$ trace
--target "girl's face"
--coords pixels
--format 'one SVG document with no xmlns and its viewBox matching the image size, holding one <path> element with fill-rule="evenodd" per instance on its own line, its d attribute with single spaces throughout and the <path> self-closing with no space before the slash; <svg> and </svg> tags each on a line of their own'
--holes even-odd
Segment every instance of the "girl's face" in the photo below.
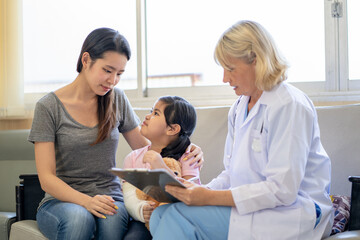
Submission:
<svg viewBox="0 0 360 240">
<path fill-rule="evenodd" d="M 97 95 L 103 96 L 104 95 L 116 86 L 120 79 L 120 77 L 125 70 L 127 62 L 127 57 L 124 55 L 114 51 L 109 51 L 104 53 L 103 58 L 97 59 L 93 62 L 87 52 L 83 54 L 83 69 L 88 83 L 93 92 Z"/>
<path fill-rule="evenodd" d="M 153 140 L 158 141 L 167 136 L 167 131 L 170 127 L 167 124 L 165 119 L 164 110 L 166 106 L 166 104 L 160 101 L 157 101 L 149 114 L 147 114 L 141 126 L 141 131 L 140 129 L 141 134 L 152 142 L 155 141 Z"/>
<path fill-rule="evenodd" d="M 224 83 L 229 83 L 230 87 L 231 85 L 238 96 L 242 95 L 251 96 L 258 91 L 257 87 L 255 85 L 255 72 L 256 60 L 252 63 L 249 64 L 242 60 L 237 58 L 230 58 L 230 70 L 224 69 L 224 73 L 223 80 Z"/>
</svg>

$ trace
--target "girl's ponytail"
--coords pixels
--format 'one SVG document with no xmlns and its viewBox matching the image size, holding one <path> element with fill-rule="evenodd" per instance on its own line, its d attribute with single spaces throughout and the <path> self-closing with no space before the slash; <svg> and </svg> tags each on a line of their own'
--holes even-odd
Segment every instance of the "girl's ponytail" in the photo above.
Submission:
<svg viewBox="0 0 360 240">
<path fill-rule="evenodd" d="M 184 99 L 180 97 L 176 96 L 166 96 L 160 98 L 159 101 L 161 101 L 167 105 L 164 110 L 165 119 L 168 126 L 170 126 L 173 124 L 178 124 L 181 128 L 178 138 L 162 150 L 161 155 L 163 157 L 170 157 L 178 160 L 185 152 L 188 146 L 191 144 L 190 137 L 194 130 L 196 125 L 196 112 L 194 107 L 188 102 Z"/>
<path fill-rule="evenodd" d="M 173 158 L 178 160 L 185 152 L 187 148 L 191 143 L 191 142 L 188 136 L 184 134 L 182 134 L 173 142 L 163 149 L 162 149 L 161 153 L 160 153 L 162 157 L 168 157 Z"/>
</svg>

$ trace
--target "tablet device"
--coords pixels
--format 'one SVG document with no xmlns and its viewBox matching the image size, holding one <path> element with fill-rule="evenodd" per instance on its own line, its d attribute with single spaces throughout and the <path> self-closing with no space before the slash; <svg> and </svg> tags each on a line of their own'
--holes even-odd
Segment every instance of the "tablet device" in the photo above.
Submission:
<svg viewBox="0 0 360 240">
<path fill-rule="evenodd" d="M 159 202 L 176 202 L 180 201 L 165 191 L 165 185 L 170 185 L 177 186 L 185 188 L 185 186 L 173 176 L 165 169 L 156 169 L 152 170 L 146 169 L 130 169 L 112 168 L 110 171 L 117 176 L 122 179 L 130 183 Z"/>
</svg>

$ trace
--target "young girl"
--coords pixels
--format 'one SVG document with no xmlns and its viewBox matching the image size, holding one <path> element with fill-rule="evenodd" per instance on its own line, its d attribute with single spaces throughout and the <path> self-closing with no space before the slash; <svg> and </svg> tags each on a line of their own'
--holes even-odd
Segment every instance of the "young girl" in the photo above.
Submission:
<svg viewBox="0 0 360 240">
<path fill-rule="evenodd" d="M 166 96 L 160 98 L 155 104 L 150 114 L 147 115 L 141 126 L 141 134 L 152 142 L 151 144 L 143 148 L 131 152 L 124 160 L 124 168 L 146 168 L 151 169 L 164 168 L 174 175 L 174 174 L 166 165 L 162 158 L 166 157 L 173 158 L 180 161 L 182 172 L 180 177 L 187 179 L 194 178 L 198 179 L 199 175 L 199 168 L 191 164 L 190 161 L 186 161 L 186 149 L 191 143 L 189 138 L 193 132 L 196 124 L 196 112 L 193 106 L 184 99 L 176 96 Z M 127 210 L 134 219 L 147 223 L 156 203 L 138 200 L 135 192 L 136 188 L 128 183 L 123 183 L 124 202 Z"/>
</svg>

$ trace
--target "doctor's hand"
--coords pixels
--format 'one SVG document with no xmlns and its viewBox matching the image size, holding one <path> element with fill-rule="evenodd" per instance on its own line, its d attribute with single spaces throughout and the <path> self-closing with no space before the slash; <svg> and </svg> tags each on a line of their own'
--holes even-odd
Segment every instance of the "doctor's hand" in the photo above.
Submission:
<svg viewBox="0 0 360 240">
<path fill-rule="evenodd" d="M 115 200 L 111 197 L 106 195 L 97 195 L 93 197 L 90 197 L 89 201 L 86 202 L 84 206 L 89 212 L 96 216 L 100 218 L 106 218 L 105 215 L 113 215 L 117 213 L 116 209 L 118 209 L 118 207 L 114 204 Z"/>
<path fill-rule="evenodd" d="M 188 205 L 200 206 L 204 205 L 208 205 L 207 202 L 209 198 L 209 191 L 212 191 L 211 190 L 207 188 L 182 179 L 178 179 L 188 188 L 183 188 L 174 186 L 166 185 L 164 190 L 179 200 L 183 202 Z"/>
<path fill-rule="evenodd" d="M 194 165 L 195 167 L 199 167 L 200 171 L 204 163 L 203 153 L 200 147 L 192 143 L 193 144 L 190 144 L 186 150 L 185 154 L 187 154 L 185 158 L 184 159 L 185 161 L 188 160 L 190 161 L 190 165 Z"/>
<path fill-rule="evenodd" d="M 167 169 L 167 166 L 164 161 L 160 154 L 152 150 L 150 150 L 146 152 L 143 158 L 143 163 L 147 163 L 150 165 L 151 169 L 161 169 L 159 168 Z"/>
</svg>

